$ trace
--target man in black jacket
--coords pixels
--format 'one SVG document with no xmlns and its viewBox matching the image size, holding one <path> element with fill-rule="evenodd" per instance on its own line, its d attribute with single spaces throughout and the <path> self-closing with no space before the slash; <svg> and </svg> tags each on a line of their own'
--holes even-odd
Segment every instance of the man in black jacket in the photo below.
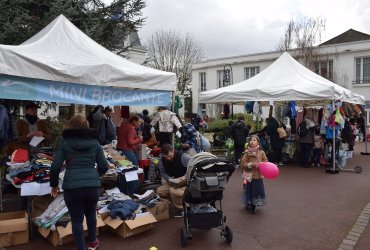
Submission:
<svg viewBox="0 0 370 250">
<path fill-rule="evenodd" d="M 231 137 L 234 141 L 234 158 L 236 163 L 238 163 L 240 158 L 242 154 L 243 153 L 247 138 L 249 134 L 249 130 L 244 120 L 245 119 L 243 115 L 242 115 L 238 117 L 238 121 L 237 121 L 231 126 L 230 133 Z"/>
<path fill-rule="evenodd" d="M 186 183 L 185 179 L 185 175 L 187 170 L 187 166 L 191 156 L 186 153 L 182 153 L 177 151 L 169 144 L 163 144 L 161 148 L 162 156 L 157 166 L 159 169 L 163 180 L 165 180 L 160 187 L 157 188 L 157 192 L 160 197 L 165 198 L 171 198 L 172 203 L 176 207 L 177 211 L 176 217 L 183 217 L 183 207 L 182 202 Z"/>
</svg>

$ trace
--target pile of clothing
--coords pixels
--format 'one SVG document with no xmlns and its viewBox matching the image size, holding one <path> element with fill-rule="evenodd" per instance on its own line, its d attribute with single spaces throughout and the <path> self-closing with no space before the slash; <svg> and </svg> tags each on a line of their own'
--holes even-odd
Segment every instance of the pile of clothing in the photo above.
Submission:
<svg viewBox="0 0 370 250">
<path fill-rule="evenodd" d="M 139 204 L 136 202 L 132 200 L 115 200 L 108 204 L 109 214 L 113 219 L 114 219 L 118 217 L 123 220 L 131 219 L 135 219 L 136 215 L 135 211 L 139 208 Z"/>
<path fill-rule="evenodd" d="M 19 185 L 23 183 L 35 181 L 41 183 L 48 182 L 50 179 L 49 175 L 50 169 L 52 163 L 54 158 L 53 154 L 44 152 L 45 153 L 38 153 L 31 156 L 30 162 L 28 159 L 28 151 L 20 149 L 22 150 L 17 150 L 13 153 L 11 161 L 7 162 L 8 168 L 8 172 L 9 176 L 13 179 L 14 184 Z M 21 154 L 27 154 L 27 156 L 22 157 L 18 156 Z"/>
<path fill-rule="evenodd" d="M 136 194 L 132 195 L 138 199 L 136 201 L 141 204 L 149 207 L 153 207 L 157 204 L 156 203 L 160 202 L 160 196 L 153 191 L 155 190 L 147 190 L 144 194 L 140 195 Z"/>
<path fill-rule="evenodd" d="M 142 197 L 144 199 L 139 199 L 139 201 L 135 201 L 131 199 L 131 197 L 123 193 L 116 187 L 112 189 L 106 190 L 103 196 L 99 197 L 98 208 L 102 210 L 100 212 L 108 212 L 111 217 L 116 218 L 118 217 L 123 220 L 135 219 L 136 215 L 142 213 L 147 212 L 146 208 L 143 202 L 149 202 L 153 198 L 160 199 L 153 191 L 149 194 Z"/>
<path fill-rule="evenodd" d="M 59 194 L 49 205 L 48 207 L 40 216 L 36 217 L 36 218 L 35 222 L 37 226 L 42 227 L 47 229 L 53 227 L 61 225 L 65 227 L 70 220 L 70 217 L 68 213 L 68 209 L 65 203 L 63 194 Z"/>
</svg>

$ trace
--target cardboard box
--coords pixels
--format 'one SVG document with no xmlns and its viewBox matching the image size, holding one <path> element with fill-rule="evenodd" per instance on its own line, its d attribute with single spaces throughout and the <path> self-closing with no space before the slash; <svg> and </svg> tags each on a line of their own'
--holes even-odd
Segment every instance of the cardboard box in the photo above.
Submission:
<svg viewBox="0 0 370 250">
<path fill-rule="evenodd" d="M 25 211 L 17 211 L 19 212 L 0 213 L 0 248 L 12 246 L 27 243 L 29 242 L 29 225 L 28 216 Z"/>
<path fill-rule="evenodd" d="M 32 198 L 32 218 L 34 218 L 41 215 L 48 207 L 51 202 L 53 201 L 53 197 L 49 194 L 41 196 L 36 196 Z"/>
<path fill-rule="evenodd" d="M 40 228 L 38 230 L 41 235 L 45 238 L 55 247 L 55 246 L 62 245 L 70 243 L 74 241 L 74 238 L 72 234 L 72 224 L 70 221 L 65 228 L 61 226 L 57 226 L 55 231 L 51 231 L 50 229 Z M 102 219 L 98 214 L 97 217 L 97 228 L 99 228 L 105 225 L 104 221 Z M 87 227 L 86 220 L 85 218 L 83 225 L 85 232 L 85 237 L 87 234 Z M 99 230 L 97 230 L 97 235 L 99 234 Z"/>
<path fill-rule="evenodd" d="M 147 207 L 147 210 L 154 216 L 157 221 L 160 221 L 165 220 L 170 218 L 169 213 L 169 201 L 165 199 L 160 199 L 160 201 L 156 203 L 157 204 L 153 207 Z"/>
<path fill-rule="evenodd" d="M 124 221 L 119 218 L 113 219 L 109 216 L 104 220 L 105 224 L 109 226 L 115 234 L 124 238 L 126 238 L 140 233 L 151 229 L 154 227 L 153 223 L 157 222 L 157 221 L 153 215 L 149 213 L 145 213 L 144 215 L 141 215 L 137 217 L 133 220 L 126 220 Z"/>
<path fill-rule="evenodd" d="M 51 231 L 50 229 L 38 228 L 39 233 L 45 238 L 54 246 L 56 246 L 70 243 L 74 241 L 74 238 L 72 234 L 72 225 L 70 221 L 65 228 L 61 226 L 57 227 L 55 231 Z M 32 203 L 32 218 L 39 216 L 46 210 L 53 199 L 50 195 L 45 195 L 43 196 L 37 196 L 33 198 Z M 103 220 L 100 215 L 97 215 L 97 229 L 105 225 Z M 87 230 L 86 220 L 85 218 L 83 225 L 85 230 Z M 85 236 L 87 235 L 87 231 L 85 231 Z M 100 232 L 97 230 L 97 234 Z"/>
</svg>

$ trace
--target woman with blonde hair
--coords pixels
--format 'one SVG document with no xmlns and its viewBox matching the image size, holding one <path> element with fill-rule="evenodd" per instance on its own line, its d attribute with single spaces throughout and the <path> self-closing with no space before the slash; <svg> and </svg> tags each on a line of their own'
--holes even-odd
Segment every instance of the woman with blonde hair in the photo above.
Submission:
<svg viewBox="0 0 370 250">
<path fill-rule="evenodd" d="M 83 117 L 79 115 L 72 118 L 69 123 L 67 128 L 63 130 L 61 141 L 58 146 L 55 153 L 55 157 L 50 170 L 50 185 L 52 189 L 52 196 L 56 197 L 60 191 L 58 185 L 59 174 L 64 162 L 64 166 L 66 170 L 62 187 L 64 191 L 64 199 L 69 211 L 72 222 L 72 231 L 74 236 L 77 249 L 85 249 L 85 245 L 83 225 L 84 216 L 86 216 L 86 220 L 88 228 L 88 249 L 92 250 L 96 249 L 100 246 L 100 242 L 96 235 L 96 208 L 99 197 L 100 180 L 99 176 L 106 172 L 108 167 L 114 167 L 114 165 L 108 163 L 103 153 L 103 151 L 99 143 L 99 133 L 94 129 L 90 129 L 88 121 Z"/>
</svg>

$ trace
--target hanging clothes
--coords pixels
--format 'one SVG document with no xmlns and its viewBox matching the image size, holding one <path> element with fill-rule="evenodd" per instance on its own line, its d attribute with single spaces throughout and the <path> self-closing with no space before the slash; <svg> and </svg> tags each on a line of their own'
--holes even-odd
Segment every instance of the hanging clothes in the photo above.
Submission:
<svg viewBox="0 0 370 250">
<path fill-rule="evenodd" d="M 297 113 L 295 103 L 295 101 L 290 101 L 289 104 L 290 116 L 291 120 L 292 118 L 296 118 L 297 117 Z"/>
<path fill-rule="evenodd" d="M 121 118 L 128 119 L 130 115 L 129 106 L 121 106 Z"/>
<path fill-rule="evenodd" d="M 174 106 L 174 112 L 177 114 L 179 114 L 179 108 L 180 110 L 183 106 L 183 102 L 182 104 L 180 97 L 176 95 L 175 97 Z"/>
<path fill-rule="evenodd" d="M 121 107 L 119 106 L 114 106 L 113 109 L 113 119 L 112 119 L 115 126 L 118 127 L 121 125 Z"/>
<path fill-rule="evenodd" d="M 259 102 L 255 101 L 257 102 L 254 102 L 253 107 L 253 120 L 255 120 L 256 122 L 257 118 L 261 117 L 262 111 L 262 109 Z"/>
<path fill-rule="evenodd" d="M 251 114 L 253 113 L 254 101 L 247 101 L 245 105 L 246 111 L 247 114 Z"/>
</svg>

